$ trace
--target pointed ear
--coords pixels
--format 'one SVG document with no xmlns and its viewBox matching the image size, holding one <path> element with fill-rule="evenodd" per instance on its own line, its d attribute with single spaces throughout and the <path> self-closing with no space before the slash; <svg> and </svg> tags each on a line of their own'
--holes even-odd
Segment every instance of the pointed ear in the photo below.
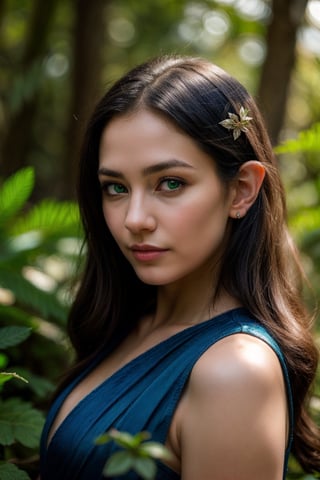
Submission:
<svg viewBox="0 0 320 480">
<path fill-rule="evenodd" d="M 233 190 L 234 194 L 230 209 L 230 216 L 234 218 L 241 218 L 245 215 L 256 199 L 260 190 L 265 174 L 265 167 L 260 162 L 252 160 L 244 163 L 240 168 L 236 179 L 233 185 Z"/>
</svg>

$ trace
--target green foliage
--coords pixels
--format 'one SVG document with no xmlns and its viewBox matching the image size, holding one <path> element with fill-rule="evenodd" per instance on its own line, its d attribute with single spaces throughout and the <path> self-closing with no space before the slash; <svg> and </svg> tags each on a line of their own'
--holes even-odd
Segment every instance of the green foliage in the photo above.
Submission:
<svg viewBox="0 0 320 480">
<path fill-rule="evenodd" d="M 297 170 L 303 173 L 303 177 L 299 174 L 286 186 L 289 190 L 289 199 L 292 198 L 291 207 L 289 211 L 289 225 L 306 260 L 306 267 L 307 273 L 315 290 L 316 296 L 320 293 L 319 287 L 320 269 L 320 212 L 319 208 L 320 194 L 320 163 L 318 159 L 320 148 L 320 123 L 316 123 L 307 130 L 301 132 L 296 139 L 290 139 L 275 148 L 276 153 L 284 155 L 284 161 L 292 166 L 296 163 L 299 166 Z M 312 193 L 312 201 L 307 204 L 299 203 L 299 192 L 303 186 L 308 186 Z M 308 189 L 304 189 L 301 194 L 302 200 L 305 199 Z M 284 171 L 284 180 L 286 180 L 286 171 Z"/>
<path fill-rule="evenodd" d="M 315 123 L 310 129 L 303 131 L 299 133 L 297 139 L 288 140 L 275 148 L 275 152 L 279 154 L 284 153 L 290 153 L 305 152 L 303 153 L 312 152 L 320 152 L 320 123 Z"/>
<path fill-rule="evenodd" d="M 154 480 L 157 468 L 156 460 L 163 460 L 171 458 L 170 452 L 160 443 L 149 441 L 150 436 L 148 432 L 140 432 L 135 435 L 132 435 L 126 432 L 120 432 L 113 429 L 97 438 L 95 444 L 100 445 L 113 440 L 122 450 L 115 452 L 107 461 L 103 471 L 104 476 L 121 476 L 133 469 L 143 480 Z"/>
<path fill-rule="evenodd" d="M 0 328 L 0 348 L 1 350 L 18 344 L 25 340 L 30 334 L 30 329 L 25 327 L 9 326 Z"/>
<path fill-rule="evenodd" d="M 1 449 L 0 480 L 20 479 L 29 479 L 28 464 L 34 456 L 38 455 L 40 435 L 44 420 L 43 410 L 46 406 L 45 401 L 54 388 L 53 383 L 55 377 L 67 365 L 70 355 L 66 355 L 66 348 L 64 342 L 64 330 L 68 308 L 67 279 L 72 273 L 71 265 L 78 254 L 78 246 L 81 236 L 77 207 L 73 203 L 45 200 L 33 205 L 31 199 L 35 181 L 33 168 L 27 167 L 6 179 L 0 189 L 0 370 L 0 443 Z M 25 472 L 10 462 L 11 458 L 23 460 Z M 69 245 L 69 250 L 62 246 L 64 241 Z"/>
<path fill-rule="evenodd" d="M 289 469 L 288 467 L 289 472 L 287 475 L 286 479 L 289 480 L 316 480 L 320 478 L 320 474 L 313 474 L 315 475 L 309 474 L 304 474 L 300 466 L 295 459 L 291 456 L 289 460 Z"/>
<path fill-rule="evenodd" d="M 6 349 L 6 348 L 17 345 L 25 340 L 30 334 L 30 329 L 25 327 L 9 326 L 0 328 L 0 350 Z M 10 380 L 14 378 L 27 382 L 25 378 L 15 372 L 0 372 L 0 391 L 1 391 L 3 384 Z M 6 363 L 6 359 L 3 354 L 2 359 L 3 363 Z"/>
<path fill-rule="evenodd" d="M 17 398 L 13 398 L 8 400 L 0 400 L 0 444 L 3 449 L 16 443 L 20 443 L 25 446 L 31 448 L 37 447 L 43 423 L 43 415 L 38 411 L 34 409 L 27 403 L 22 401 Z M 30 334 L 30 328 L 12 326 L 9 326 L 0 328 L 0 350 L 10 347 L 18 345 L 25 340 Z M 0 478 L 4 480 L 17 479 L 29 479 L 28 475 L 12 464 L 0 462 Z M 2 390 L 4 383 L 12 379 L 21 380 L 27 382 L 26 380 L 15 372 L 0 372 L 0 391 Z"/>
<path fill-rule="evenodd" d="M 320 268 L 320 215 L 319 206 L 320 190 L 318 187 L 318 198 L 315 205 L 307 208 L 295 206 L 294 211 L 290 212 L 289 223 L 290 228 L 299 244 L 299 248 L 303 254 L 303 258 L 306 263 L 306 268 L 308 276 L 311 280 L 316 293 L 320 292 L 319 288 Z M 313 175 L 317 179 L 319 178 L 320 168 L 319 162 L 315 159 L 315 154 L 320 151 L 320 123 L 315 123 L 310 129 L 301 132 L 296 139 L 290 139 L 275 148 L 275 152 L 279 154 L 291 154 L 288 158 L 288 162 L 293 161 L 292 158 L 295 154 L 300 154 L 302 163 L 306 172 L 305 175 Z M 289 472 L 287 476 L 287 480 L 314 480 L 320 476 L 305 475 L 296 461 L 291 456 L 289 464 Z M 314 403 L 318 406 L 313 409 L 314 419 L 319 423 L 320 414 L 319 407 L 320 390 L 318 386 L 320 382 L 320 371 L 318 371 L 315 394 L 319 399 Z M 297 178 L 297 185 L 301 184 L 302 178 Z M 318 332 L 320 331 L 319 319 L 316 325 Z M 291 190 L 295 187 L 290 185 Z M 311 309 L 313 301 L 312 296 Z"/>
<path fill-rule="evenodd" d="M 25 340 L 30 334 L 30 330 L 29 328 L 13 326 L 9 326 L 0 328 L 0 350 L 6 349 L 6 348 L 17 345 Z M 0 372 L 0 391 L 1 391 L 3 384 L 10 380 L 14 378 L 27 382 L 25 378 L 15 372 Z M 2 358 L 2 362 L 6 364 L 6 358 L 3 354 Z M 1 444 L 1 438 L 0 441 Z"/>
<path fill-rule="evenodd" d="M 18 213 L 29 197 L 34 187 L 34 171 L 30 166 L 18 172 L 13 176 L 6 180 L 0 191 L 0 225 L 3 226 L 6 220 L 13 219 L 14 215 Z"/>
<path fill-rule="evenodd" d="M 1 480 L 30 480 L 30 478 L 25 472 L 21 470 L 13 464 L 7 463 L 1 463 L 0 461 L 0 476 Z"/>
<path fill-rule="evenodd" d="M 57 321 L 63 325 L 67 312 L 67 306 L 60 301 L 58 296 L 59 288 L 52 287 L 49 292 L 31 279 L 44 272 L 36 263 L 43 257 L 55 254 L 59 255 L 58 248 L 58 240 L 69 235 L 79 236 L 77 208 L 70 202 L 43 201 L 25 211 L 24 207 L 31 194 L 34 184 L 34 176 L 33 169 L 27 167 L 6 180 L 0 191 L 0 287 L 11 292 L 15 299 L 15 307 L 31 313 L 37 312 L 41 317 Z M 29 276 L 26 276 L 26 267 L 29 267 Z"/>
<path fill-rule="evenodd" d="M 14 398 L 3 401 L 0 400 L 0 444 L 4 446 L 10 446 L 17 442 L 18 442 L 27 447 L 34 448 L 38 446 L 39 439 L 43 424 L 43 415 L 37 410 L 33 408 L 26 402 L 24 402 L 17 398 Z"/>
</svg>

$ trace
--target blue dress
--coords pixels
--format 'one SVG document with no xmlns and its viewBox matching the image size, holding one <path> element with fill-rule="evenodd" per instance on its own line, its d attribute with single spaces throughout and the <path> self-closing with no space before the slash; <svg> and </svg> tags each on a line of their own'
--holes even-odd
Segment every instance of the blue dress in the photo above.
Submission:
<svg viewBox="0 0 320 480">
<path fill-rule="evenodd" d="M 217 341 L 232 334 L 243 333 L 257 337 L 267 343 L 277 355 L 282 368 L 287 391 L 290 422 L 290 437 L 284 461 L 285 465 L 283 476 L 285 478 L 288 458 L 292 439 L 293 410 L 291 389 L 286 365 L 280 348 L 264 327 L 245 310 L 239 308 L 224 313 L 214 318 L 187 328 L 148 350 L 121 368 L 79 402 L 58 428 L 48 446 L 47 440 L 50 429 L 57 413 L 65 399 L 78 382 L 101 361 L 101 355 L 57 397 L 48 414 L 41 441 L 41 480 L 105 480 L 101 473 L 107 459 L 115 448 L 112 442 L 99 446 L 94 445 L 95 438 L 112 427 L 132 434 L 143 430 L 150 432 L 153 441 L 164 443 L 166 439 L 173 415 L 193 367 L 201 355 Z M 180 476 L 168 467 L 159 462 L 157 480 L 179 480 Z M 127 480 L 135 480 L 139 478 L 133 471 L 119 478 Z"/>
</svg>

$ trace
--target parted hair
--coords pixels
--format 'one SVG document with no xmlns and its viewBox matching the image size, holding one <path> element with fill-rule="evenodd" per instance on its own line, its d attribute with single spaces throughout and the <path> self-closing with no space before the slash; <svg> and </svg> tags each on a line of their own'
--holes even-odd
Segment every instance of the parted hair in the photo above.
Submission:
<svg viewBox="0 0 320 480">
<path fill-rule="evenodd" d="M 245 161 L 256 160 L 264 165 L 266 174 L 256 201 L 241 220 L 230 219 L 228 239 L 222 256 L 218 284 L 239 300 L 268 330 L 278 342 L 286 358 L 294 399 L 294 428 L 293 453 L 306 472 L 320 471 L 320 434 L 308 411 L 308 403 L 318 361 L 318 352 L 313 339 L 311 319 L 302 301 L 301 288 L 301 270 L 298 255 L 287 228 L 285 199 L 276 159 L 260 112 L 253 98 L 239 82 L 223 70 L 205 59 L 191 57 L 163 56 L 149 61 L 131 70 L 113 85 L 98 103 L 89 122 L 84 139 L 79 168 L 78 199 L 85 238 L 85 260 L 77 293 L 69 314 L 68 331 L 77 355 L 76 365 L 70 374 L 69 379 L 106 345 L 119 343 L 145 313 L 155 305 L 156 288 L 142 283 L 119 249 L 105 222 L 102 209 L 101 189 L 98 181 L 99 149 L 102 132 L 111 120 L 117 116 L 144 109 L 164 116 L 196 143 L 201 150 L 210 155 L 220 178 L 226 186 L 236 177 L 240 167 Z M 249 110 L 252 119 L 248 131 L 235 140 L 230 132 L 219 123 L 228 117 L 229 112 L 238 114 L 241 106 Z"/>
</svg>

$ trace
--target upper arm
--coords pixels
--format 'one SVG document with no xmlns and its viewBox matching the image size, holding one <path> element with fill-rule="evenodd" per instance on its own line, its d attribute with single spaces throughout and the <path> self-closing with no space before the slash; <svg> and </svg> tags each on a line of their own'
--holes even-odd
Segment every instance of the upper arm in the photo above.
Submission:
<svg viewBox="0 0 320 480">
<path fill-rule="evenodd" d="M 182 405 L 180 419 L 180 439 L 182 480 L 258 480 L 282 480 L 283 466 L 286 441 L 286 420 L 287 414 L 286 395 L 281 366 L 274 352 L 261 340 L 242 334 L 237 334 L 222 340 L 208 350 L 199 360 L 193 369 Z"/>
</svg>

